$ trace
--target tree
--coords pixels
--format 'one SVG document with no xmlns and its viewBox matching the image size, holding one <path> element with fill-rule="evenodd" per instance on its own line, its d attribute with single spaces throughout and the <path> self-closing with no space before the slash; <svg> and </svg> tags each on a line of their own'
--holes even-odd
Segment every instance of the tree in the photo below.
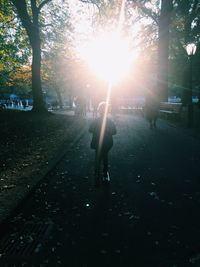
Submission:
<svg viewBox="0 0 200 267">
<path fill-rule="evenodd" d="M 170 22 L 171 14 L 173 9 L 172 0 L 161 0 L 163 1 L 154 0 L 148 1 L 150 0 L 129 0 L 126 7 L 130 10 L 131 8 L 136 10 L 136 8 L 138 12 L 138 16 L 141 19 L 145 17 L 153 22 L 153 26 L 151 24 L 151 30 L 154 31 L 154 36 L 157 40 L 157 89 L 156 93 L 160 100 L 166 101 L 168 97 L 168 69 L 169 47 L 169 42 Z M 85 2 L 90 2 L 95 3 L 101 8 L 105 6 L 105 1 L 100 0 L 96 0 L 89 1 L 82 1 Z M 117 5 L 113 1 L 109 1 L 110 5 L 107 7 L 111 9 L 111 5 Z M 144 38 L 148 41 L 149 35 L 146 35 Z M 145 46 L 142 43 L 141 46 Z M 157 28 L 154 27 L 156 25 Z M 119 7 L 118 10 L 119 13 Z M 134 27 L 134 25 L 131 26 Z"/>
<path fill-rule="evenodd" d="M 45 104 L 43 98 L 41 80 L 41 47 L 40 26 L 39 19 L 40 13 L 42 9 L 47 3 L 52 0 L 44 0 L 38 4 L 38 1 L 34 0 L 31 0 L 30 5 L 27 4 L 26 0 L 9 0 L 12 2 L 16 9 L 21 22 L 27 33 L 32 50 L 32 84 L 33 106 L 33 111 L 38 112 L 46 112 Z"/>
<path fill-rule="evenodd" d="M 1 0 L 0 3 L 0 63 L 0 84 L 2 88 L 6 89 L 13 73 L 19 70 L 22 65 L 26 64 L 30 55 L 30 48 L 24 28 L 20 27 L 18 19 L 13 10 L 11 3 Z"/>
<path fill-rule="evenodd" d="M 192 0 L 188 1 L 178 0 L 130 0 L 126 2 L 126 11 L 129 15 L 129 21 L 133 20 L 132 26 L 134 29 L 134 23 L 140 18 L 142 27 L 136 39 L 140 39 L 140 49 L 146 60 L 147 56 L 152 61 L 152 65 L 157 65 L 157 92 L 158 96 L 161 101 L 167 101 L 171 89 L 177 84 L 176 88 L 180 87 L 181 76 L 183 78 L 183 82 L 182 87 L 187 89 L 188 85 L 187 69 L 188 61 L 187 55 L 185 49 L 186 44 L 190 42 L 195 42 L 197 45 L 197 52 L 193 59 L 194 66 L 193 71 L 194 81 L 193 79 L 194 88 L 200 88 L 199 68 L 200 58 L 200 40 L 200 5 L 199 0 Z M 100 21 L 101 25 L 115 24 L 117 14 L 118 6 L 123 1 L 116 1 L 94 0 L 80 0 L 85 3 L 91 3 L 98 7 L 101 19 Z M 132 13 L 137 11 L 137 15 Z M 126 26 L 129 24 L 125 20 Z"/>
<path fill-rule="evenodd" d="M 198 6 L 198 0 L 185 1 L 175 0 L 174 3 L 174 9 L 173 13 L 171 29 L 170 50 L 170 79 L 175 85 L 179 89 L 178 93 L 182 98 L 182 103 L 187 104 L 189 96 L 188 94 L 189 80 L 188 73 L 189 75 L 189 63 L 188 58 L 185 47 L 188 43 L 193 42 L 197 44 L 197 51 L 193 59 L 193 93 L 198 96 L 198 91 L 194 91 L 200 89 L 199 67 L 200 61 L 200 50 L 199 52 L 200 44 L 199 40 L 200 36 L 200 6 Z"/>
<path fill-rule="evenodd" d="M 57 46 L 61 47 L 64 42 L 68 42 L 70 40 L 64 37 L 65 35 L 69 35 L 69 30 L 71 30 L 69 22 L 68 3 L 63 0 L 51 1 L 53 0 L 25 0 L 21 1 L 13 0 L 9 0 L 14 4 L 15 8 L 23 26 L 26 31 L 32 51 L 32 92 L 34 104 L 33 107 L 33 111 L 37 111 L 41 112 L 46 110 L 45 104 L 43 98 L 42 88 L 43 76 L 44 72 L 42 69 L 43 61 L 46 62 L 46 55 L 55 53 L 51 51 Z M 65 52 L 63 49 L 62 54 Z M 48 8 L 47 8 L 46 4 L 48 4 Z"/>
<path fill-rule="evenodd" d="M 161 3 L 161 8 L 158 25 L 158 71 L 157 69 L 158 77 L 158 89 L 157 87 L 158 92 L 158 96 L 161 101 L 168 101 L 168 77 L 169 47 L 169 37 L 171 18 L 171 14 L 173 9 L 172 0 L 162 0 Z"/>
<path fill-rule="evenodd" d="M 66 2 L 62 2 L 62 7 L 61 9 L 58 0 L 55 5 L 51 4 L 51 9 L 50 7 L 48 15 L 46 11 L 46 17 L 48 17 L 48 28 L 43 30 L 43 34 L 45 41 L 43 47 L 43 62 L 41 70 L 42 72 L 42 82 L 45 87 L 46 96 L 48 95 L 49 91 L 56 93 L 57 98 L 60 107 L 62 107 L 64 98 L 69 92 L 68 91 L 71 86 L 68 84 L 67 77 L 70 76 L 68 65 L 69 65 L 71 60 L 74 56 L 74 51 L 72 41 L 74 38 L 73 33 L 73 27 L 69 17 L 68 6 Z"/>
<path fill-rule="evenodd" d="M 180 0 L 168 1 L 169 0 L 161 1 L 152 0 L 150 1 L 143 0 L 139 1 L 134 1 L 132 0 L 144 16 L 146 14 L 157 25 L 158 29 L 158 87 L 161 100 L 167 100 L 167 94 L 168 90 L 167 86 L 168 82 L 178 83 L 178 87 L 186 88 L 182 91 L 187 93 L 188 79 L 187 75 L 188 71 L 188 60 L 185 48 L 186 44 L 194 41 L 197 45 L 197 52 L 193 59 L 194 65 L 193 71 L 194 81 L 194 87 L 200 87 L 199 70 L 200 54 L 199 50 L 200 46 L 200 5 L 199 0 L 184 1 Z M 150 42 L 148 41 L 150 34 L 148 34 L 143 38 L 147 38 L 146 43 L 148 46 Z M 149 33 L 154 31 L 152 24 L 150 26 Z M 161 8 L 159 8 L 159 3 L 161 4 Z M 154 12 L 155 8 L 157 6 L 156 12 Z"/>
</svg>

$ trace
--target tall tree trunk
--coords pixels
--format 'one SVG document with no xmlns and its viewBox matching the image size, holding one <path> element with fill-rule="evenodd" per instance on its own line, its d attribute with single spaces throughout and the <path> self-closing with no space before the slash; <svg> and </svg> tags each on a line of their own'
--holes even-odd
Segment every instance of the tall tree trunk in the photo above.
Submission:
<svg viewBox="0 0 200 267">
<path fill-rule="evenodd" d="M 158 80 L 157 85 L 157 91 L 158 97 L 160 101 L 167 101 L 168 99 L 168 66 L 169 46 L 169 32 L 170 22 L 172 7 L 172 0 L 162 0 L 161 3 L 161 12 L 159 20 L 158 39 L 158 67 L 157 76 Z"/>
<path fill-rule="evenodd" d="M 36 28 L 35 33 L 34 35 L 33 33 L 34 38 L 30 38 L 31 42 L 32 52 L 32 85 L 33 105 L 33 111 L 38 112 L 43 112 L 47 111 L 43 98 L 42 88 L 41 81 L 41 52 L 40 41 L 39 30 L 38 33 Z"/>
<path fill-rule="evenodd" d="M 45 103 L 43 99 L 42 89 L 41 82 L 41 46 L 40 48 L 41 43 L 40 39 L 39 22 L 39 14 L 42 7 L 48 2 L 50 2 L 50 0 L 45 0 L 41 3 L 39 7 L 36 6 L 36 0 L 31 0 L 31 3 L 32 17 L 29 15 L 26 0 L 10 0 L 16 8 L 17 10 L 18 15 L 26 31 L 29 38 L 30 44 L 32 48 L 32 83 L 33 105 L 33 111 L 38 112 L 46 112 L 47 110 L 45 106 Z"/>
<path fill-rule="evenodd" d="M 62 108 L 63 110 L 63 100 L 61 92 L 59 87 L 55 86 L 57 87 L 55 88 L 58 100 L 58 102 L 61 110 Z"/>
</svg>

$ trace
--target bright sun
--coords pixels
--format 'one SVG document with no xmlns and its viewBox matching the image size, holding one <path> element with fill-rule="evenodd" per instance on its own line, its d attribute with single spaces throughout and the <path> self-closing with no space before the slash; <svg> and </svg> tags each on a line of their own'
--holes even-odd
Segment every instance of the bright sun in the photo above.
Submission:
<svg viewBox="0 0 200 267">
<path fill-rule="evenodd" d="M 81 57 L 87 62 L 94 73 L 101 78 L 109 82 L 114 83 L 120 80 L 127 74 L 130 69 L 130 65 L 133 59 L 134 55 L 130 50 L 129 43 L 126 39 L 122 39 L 117 32 L 108 32 L 110 33 L 105 33 L 98 37 L 97 37 L 88 44 L 80 49 Z"/>
</svg>

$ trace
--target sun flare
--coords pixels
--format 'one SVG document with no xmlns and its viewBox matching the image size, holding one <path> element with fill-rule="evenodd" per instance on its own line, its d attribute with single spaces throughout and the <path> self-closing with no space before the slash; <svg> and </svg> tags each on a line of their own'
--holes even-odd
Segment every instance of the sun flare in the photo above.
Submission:
<svg viewBox="0 0 200 267">
<path fill-rule="evenodd" d="M 114 83 L 120 80 L 127 74 L 130 69 L 130 65 L 134 57 L 133 52 L 130 51 L 130 46 L 128 40 L 124 38 L 121 38 L 119 34 L 115 32 L 110 33 L 105 33 L 99 36 L 92 40 L 86 45 L 80 49 L 81 57 L 87 62 L 89 66 L 96 75 L 101 78 L 109 82 Z"/>
</svg>

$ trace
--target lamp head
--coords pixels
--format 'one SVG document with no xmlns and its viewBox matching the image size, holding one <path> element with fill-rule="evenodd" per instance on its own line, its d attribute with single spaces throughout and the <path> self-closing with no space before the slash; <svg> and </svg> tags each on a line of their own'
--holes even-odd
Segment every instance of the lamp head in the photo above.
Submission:
<svg viewBox="0 0 200 267">
<path fill-rule="evenodd" d="M 195 54 L 196 52 L 196 48 L 197 48 L 195 43 L 189 43 L 188 45 L 187 43 L 186 49 L 188 56 L 191 56 Z"/>
</svg>

